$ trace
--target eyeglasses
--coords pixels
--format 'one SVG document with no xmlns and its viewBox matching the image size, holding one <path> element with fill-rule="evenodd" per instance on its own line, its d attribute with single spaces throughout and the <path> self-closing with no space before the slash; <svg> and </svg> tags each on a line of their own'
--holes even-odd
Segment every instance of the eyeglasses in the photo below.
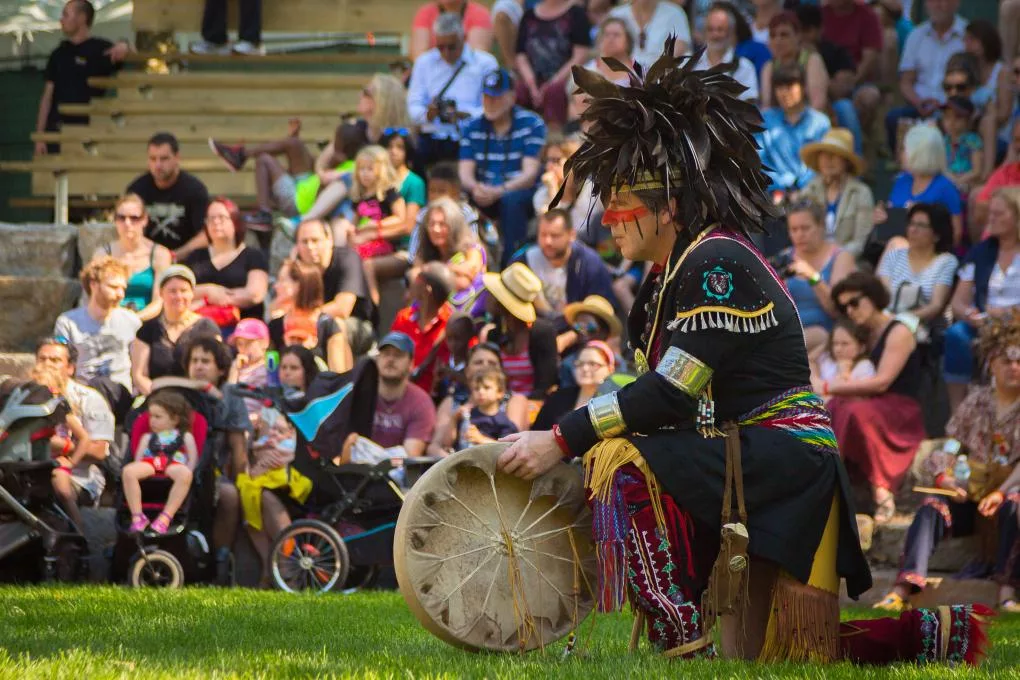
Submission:
<svg viewBox="0 0 1020 680">
<path fill-rule="evenodd" d="M 908 222 L 907 226 L 910 227 L 926 228 L 931 229 L 932 227 L 931 223 L 916 220 L 912 220 Z"/>
<path fill-rule="evenodd" d="M 838 304 L 838 306 L 842 314 L 846 314 L 849 309 L 856 309 L 861 302 L 865 297 L 862 293 L 850 299 L 845 303 Z"/>
<path fill-rule="evenodd" d="M 597 323 L 598 322 L 591 321 L 584 323 L 577 323 L 573 324 L 572 329 L 576 332 L 582 335 L 593 335 L 598 331 L 599 327 Z"/>
<path fill-rule="evenodd" d="M 231 222 L 231 219 L 229 215 L 211 215 L 206 217 L 206 223 L 213 224 Z"/>
<path fill-rule="evenodd" d="M 387 127 L 382 132 L 382 136 L 387 137 L 392 135 L 396 135 L 402 137 L 410 137 L 410 132 L 407 128 L 401 127 L 396 128 L 392 127 Z"/>
<path fill-rule="evenodd" d="M 451 53 L 455 51 L 460 48 L 459 42 L 453 42 L 455 43 L 445 44 L 436 43 L 435 48 L 441 53 Z"/>
<path fill-rule="evenodd" d="M 954 83 L 944 82 L 942 85 L 943 89 L 947 94 L 958 93 L 962 93 L 969 89 L 967 83 Z"/>
<path fill-rule="evenodd" d="M 115 221 L 122 222 L 134 223 L 141 222 L 145 218 L 145 214 L 123 214 L 117 213 L 114 217 Z"/>
<path fill-rule="evenodd" d="M 600 363 L 595 361 L 579 361 L 575 363 L 575 368 L 583 370 L 596 370 L 601 369 L 608 368 L 607 364 Z"/>
</svg>

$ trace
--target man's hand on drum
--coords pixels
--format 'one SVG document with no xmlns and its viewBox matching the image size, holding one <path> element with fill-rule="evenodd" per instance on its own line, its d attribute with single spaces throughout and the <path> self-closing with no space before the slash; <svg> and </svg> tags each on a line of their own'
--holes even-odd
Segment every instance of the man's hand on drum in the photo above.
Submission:
<svg viewBox="0 0 1020 680">
<path fill-rule="evenodd" d="M 561 460 L 563 455 L 551 431 L 529 431 L 506 436 L 498 441 L 512 443 L 499 457 L 498 466 L 501 471 L 528 480 L 538 477 L 552 468 Z"/>
</svg>

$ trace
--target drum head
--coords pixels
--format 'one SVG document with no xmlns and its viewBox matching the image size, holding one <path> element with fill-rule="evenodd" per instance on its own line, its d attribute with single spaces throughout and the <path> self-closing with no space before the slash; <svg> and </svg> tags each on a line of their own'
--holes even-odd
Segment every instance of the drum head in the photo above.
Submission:
<svg viewBox="0 0 1020 680">
<path fill-rule="evenodd" d="M 508 444 L 487 444 L 456 453 L 436 464 L 414 485 L 406 497 L 395 530 L 394 563 L 400 590 L 412 611 L 428 630 L 447 643 L 470 650 L 521 651 L 537 648 L 563 638 L 586 618 L 594 606 L 595 562 L 591 536 L 591 517 L 586 503 L 581 470 L 563 463 L 534 481 L 524 481 L 496 470 L 496 461 Z"/>
</svg>

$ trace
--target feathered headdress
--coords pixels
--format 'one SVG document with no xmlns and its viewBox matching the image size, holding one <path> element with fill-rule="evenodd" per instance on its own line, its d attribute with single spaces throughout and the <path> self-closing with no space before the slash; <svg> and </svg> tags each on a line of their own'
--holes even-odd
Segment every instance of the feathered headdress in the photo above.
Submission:
<svg viewBox="0 0 1020 680">
<path fill-rule="evenodd" d="M 982 326 L 979 335 L 978 345 L 979 353 L 986 362 L 999 353 L 1011 347 L 1020 347 L 1020 310 L 1012 309 L 1000 316 L 996 317 L 989 316 Z"/>
<path fill-rule="evenodd" d="M 746 233 L 763 230 L 764 217 L 780 214 L 765 195 L 768 184 L 753 135 L 761 130 L 762 117 L 755 106 L 738 98 L 745 88 L 728 74 L 732 65 L 721 64 L 708 70 L 694 70 L 702 51 L 686 57 L 673 57 L 675 35 L 666 40 L 663 53 L 643 77 L 614 58 L 603 58 L 612 70 L 629 74 L 629 85 L 618 86 L 593 71 L 575 65 L 572 75 L 579 91 L 593 97 L 581 120 L 590 124 L 581 147 L 566 162 L 565 168 L 579 183 L 590 179 L 604 204 L 608 204 L 613 190 L 632 190 L 653 210 L 663 209 L 671 198 L 676 200 L 676 217 L 692 234 L 715 222 Z M 555 206 L 563 189 L 551 203 Z"/>
</svg>

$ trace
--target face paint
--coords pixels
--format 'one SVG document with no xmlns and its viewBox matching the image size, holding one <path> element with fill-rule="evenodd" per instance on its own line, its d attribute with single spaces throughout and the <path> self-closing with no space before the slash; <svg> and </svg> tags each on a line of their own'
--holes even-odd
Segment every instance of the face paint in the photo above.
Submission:
<svg viewBox="0 0 1020 680">
<path fill-rule="evenodd" d="M 625 210 L 609 209 L 604 212 L 602 219 L 602 225 L 608 227 L 618 223 L 625 223 L 631 221 L 636 222 L 641 218 L 650 214 L 649 208 L 643 206 L 639 206 L 630 210 Z"/>
</svg>

